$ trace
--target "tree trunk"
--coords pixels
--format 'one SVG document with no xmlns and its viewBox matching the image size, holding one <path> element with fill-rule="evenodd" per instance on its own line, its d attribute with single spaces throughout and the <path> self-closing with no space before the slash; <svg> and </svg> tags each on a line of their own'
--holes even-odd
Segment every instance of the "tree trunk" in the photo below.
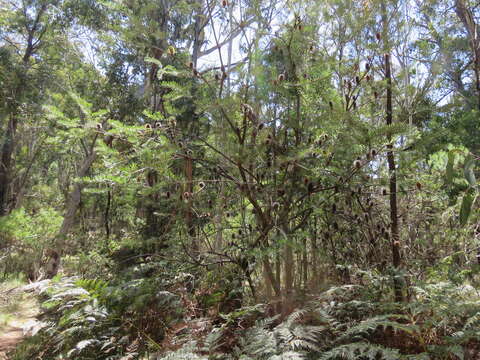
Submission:
<svg viewBox="0 0 480 360">
<path fill-rule="evenodd" d="M 392 258 L 392 264 L 395 272 L 393 281 L 395 301 L 399 302 L 403 302 L 403 289 L 402 282 L 398 274 L 401 268 L 400 245 L 398 216 L 397 199 L 397 183 L 395 159 L 393 149 L 392 137 L 388 134 L 387 157 L 389 180 L 389 191 L 390 219 L 391 236 Z M 393 121 L 392 88 L 391 61 L 389 53 L 389 38 L 387 18 L 387 10 L 385 2 L 382 2 L 381 7 L 382 12 L 383 34 L 383 42 L 385 53 L 384 57 L 385 63 L 386 95 L 386 125 L 392 125 Z"/>
<path fill-rule="evenodd" d="M 12 113 L 9 118 L 9 119 L 1 152 L 0 173 L 0 217 L 9 213 L 9 190 L 12 176 L 11 175 L 13 164 L 13 156 L 15 136 L 18 122 L 16 114 Z"/>
<path fill-rule="evenodd" d="M 61 256 L 64 249 L 66 236 L 69 234 L 75 222 L 75 216 L 81 200 L 81 192 L 85 186 L 82 182 L 80 178 L 85 177 L 91 166 L 96 158 L 96 154 L 93 150 L 84 160 L 80 168 L 77 173 L 77 180 L 69 196 L 63 221 L 55 240 L 55 249 L 50 249 L 47 254 L 48 258 L 46 266 L 46 277 L 51 278 L 57 274 L 59 269 Z"/>
<path fill-rule="evenodd" d="M 273 295 L 273 290 L 272 283 L 271 283 L 265 263 L 263 265 L 263 275 L 265 287 L 265 294 L 267 301 L 270 301 L 272 299 Z"/>
<path fill-rule="evenodd" d="M 288 243 L 291 239 L 288 238 L 290 234 L 290 229 L 285 226 L 282 230 L 284 235 L 287 239 L 284 249 L 284 279 L 285 287 L 283 305 L 283 314 L 289 314 L 293 307 L 293 297 L 294 293 L 293 288 L 293 284 L 295 273 L 295 266 L 293 250 L 292 244 Z"/>
<path fill-rule="evenodd" d="M 18 120 L 17 115 L 18 111 L 18 107 L 21 102 L 25 92 L 25 86 L 28 80 L 27 75 L 29 68 L 30 59 L 41 44 L 40 41 L 42 36 L 45 32 L 45 28 L 38 37 L 37 31 L 43 15 L 47 9 L 48 3 L 46 2 L 40 6 L 32 24 L 28 26 L 28 20 L 26 15 L 27 10 L 24 6 L 23 10 L 25 17 L 27 33 L 26 36 L 26 48 L 22 58 L 24 68 L 18 80 L 18 84 L 15 89 L 11 89 L 13 96 L 13 100 L 8 107 L 9 118 L 5 135 L 1 149 L 0 162 L 0 216 L 6 215 L 10 212 L 9 203 L 9 191 L 12 179 L 13 159 L 13 155 L 15 148 L 15 139 L 17 130 Z"/>
<path fill-rule="evenodd" d="M 455 8 L 457 15 L 463 24 L 467 31 L 472 52 L 473 58 L 473 68 L 475 76 L 476 87 L 477 95 L 477 106 L 480 111 L 480 43 L 479 32 L 480 30 L 478 26 L 475 22 L 472 11 L 467 7 L 464 0 L 455 0 Z"/>
<path fill-rule="evenodd" d="M 280 299 L 281 293 L 281 289 L 280 284 L 274 275 L 273 272 L 269 259 L 265 257 L 263 261 L 265 273 L 268 279 L 268 280 L 272 287 L 274 291 L 275 296 Z"/>
<path fill-rule="evenodd" d="M 308 291 L 307 290 L 308 284 L 308 257 L 307 244 L 307 240 L 305 237 L 303 240 L 303 245 L 302 262 L 303 266 L 302 267 L 302 277 L 301 286 L 304 292 Z"/>
<path fill-rule="evenodd" d="M 196 234 L 195 227 L 193 219 L 192 202 L 193 186 L 193 160 L 189 155 L 185 160 L 185 174 L 187 182 L 185 191 L 189 194 L 187 200 L 187 207 L 185 219 L 186 224 L 189 237 L 190 237 L 193 255 L 197 256 L 199 252 L 199 245 L 196 238 Z"/>
</svg>

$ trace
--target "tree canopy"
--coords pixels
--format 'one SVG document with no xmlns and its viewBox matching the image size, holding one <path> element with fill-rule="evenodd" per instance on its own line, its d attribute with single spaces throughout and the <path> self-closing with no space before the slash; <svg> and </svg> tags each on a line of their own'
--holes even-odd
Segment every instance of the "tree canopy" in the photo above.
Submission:
<svg viewBox="0 0 480 360">
<path fill-rule="evenodd" d="M 16 277 L 30 282 L 52 279 L 41 295 L 50 323 L 12 352 L 12 359 L 452 359 L 479 357 L 480 335 L 478 331 L 480 264 L 478 186 L 480 91 L 480 7 L 474 0 L 323 0 L 98 0 L 0 0 L 0 270 L 5 283 Z"/>
</svg>

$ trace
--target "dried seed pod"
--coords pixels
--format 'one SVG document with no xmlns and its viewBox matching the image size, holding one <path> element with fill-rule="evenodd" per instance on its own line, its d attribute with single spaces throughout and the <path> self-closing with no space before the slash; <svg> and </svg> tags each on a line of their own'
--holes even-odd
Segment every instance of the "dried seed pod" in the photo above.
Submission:
<svg viewBox="0 0 480 360">
<path fill-rule="evenodd" d="M 308 191 L 308 193 L 313 193 L 315 189 L 315 185 L 311 182 L 310 182 L 307 187 Z"/>
<path fill-rule="evenodd" d="M 374 158 L 377 154 L 377 153 L 376 149 L 371 149 L 370 153 L 371 153 L 372 158 Z"/>
<path fill-rule="evenodd" d="M 385 196 L 387 195 L 387 190 L 384 188 L 382 188 L 382 195 Z"/>
<path fill-rule="evenodd" d="M 99 131 L 100 131 L 104 128 L 103 127 L 101 123 L 97 123 L 96 125 L 96 129 Z"/>
<path fill-rule="evenodd" d="M 277 78 L 278 82 L 281 82 L 285 80 L 285 74 L 281 73 L 282 74 L 279 74 Z"/>
<path fill-rule="evenodd" d="M 368 72 L 370 69 L 370 63 L 367 62 L 365 65 L 365 70 Z"/>
<path fill-rule="evenodd" d="M 272 204 L 272 208 L 275 210 L 278 210 L 280 206 L 281 205 L 277 202 L 275 202 Z"/>
<path fill-rule="evenodd" d="M 309 180 L 306 176 L 303 180 L 304 184 L 307 185 L 308 185 L 310 181 Z"/>
<path fill-rule="evenodd" d="M 361 167 L 361 161 L 357 159 L 358 160 L 355 160 L 353 164 L 356 169 L 360 169 Z"/>
<path fill-rule="evenodd" d="M 332 111 L 333 109 L 333 105 L 332 101 L 329 101 L 329 106 Z"/>
<path fill-rule="evenodd" d="M 417 190 L 420 190 L 418 191 L 422 190 L 422 184 L 419 182 L 417 182 L 416 185 Z"/>
<path fill-rule="evenodd" d="M 258 130 L 262 130 L 264 128 L 265 124 L 264 123 L 260 123 L 258 126 Z"/>
<path fill-rule="evenodd" d="M 224 8 L 228 6 L 228 4 L 227 0 L 222 0 L 222 5 Z"/>
<path fill-rule="evenodd" d="M 193 70 L 194 65 L 192 61 L 191 61 L 188 63 L 188 67 Z"/>
<path fill-rule="evenodd" d="M 381 40 L 381 35 L 378 31 L 376 34 L 376 38 L 378 42 L 379 41 Z"/>
<path fill-rule="evenodd" d="M 149 124 L 146 124 L 145 127 L 146 130 L 151 130 L 152 128 L 153 127 Z"/>
<path fill-rule="evenodd" d="M 174 56 L 176 53 L 176 51 L 174 47 L 173 46 L 169 46 L 167 49 L 167 53 L 171 56 Z"/>
<path fill-rule="evenodd" d="M 203 181 L 198 184 L 201 190 L 202 189 L 205 187 L 205 183 Z"/>
<path fill-rule="evenodd" d="M 361 81 L 359 76 L 356 76 L 355 79 L 357 85 L 359 85 Z"/>
</svg>

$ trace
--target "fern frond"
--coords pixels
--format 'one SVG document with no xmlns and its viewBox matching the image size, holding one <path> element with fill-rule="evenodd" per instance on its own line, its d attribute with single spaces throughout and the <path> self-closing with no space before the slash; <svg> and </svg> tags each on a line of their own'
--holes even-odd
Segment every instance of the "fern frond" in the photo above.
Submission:
<svg viewBox="0 0 480 360">
<path fill-rule="evenodd" d="M 329 351 L 322 354 L 319 359 L 322 360 L 337 360 L 341 359 L 350 360 L 381 360 L 398 360 L 401 356 L 398 350 L 367 343 L 363 342 L 358 342 L 339 346 Z"/>
<path fill-rule="evenodd" d="M 352 327 L 347 330 L 339 339 L 340 342 L 345 340 L 349 340 L 357 338 L 361 339 L 370 334 L 379 328 L 385 329 L 388 328 L 392 328 L 396 332 L 404 332 L 410 334 L 412 334 L 419 331 L 418 326 L 411 324 L 402 324 L 396 321 L 391 320 L 392 318 L 397 319 L 408 319 L 402 315 L 389 314 L 367 319 Z"/>
<path fill-rule="evenodd" d="M 200 356 L 194 353 L 194 351 L 196 347 L 196 343 L 194 342 L 190 342 L 182 347 L 182 348 L 178 350 L 173 352 L 169 352 L 166 354 L 160 357 L 157 358 L 160 360 L 206 360 L 209 358 Z"/>
</svg>

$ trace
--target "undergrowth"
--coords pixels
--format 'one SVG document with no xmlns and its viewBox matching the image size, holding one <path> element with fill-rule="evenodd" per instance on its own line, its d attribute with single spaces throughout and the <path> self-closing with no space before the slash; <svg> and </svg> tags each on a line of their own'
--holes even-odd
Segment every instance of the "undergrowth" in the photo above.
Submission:
<svg viewBox="0 0 480 360">
<path fill-rule="evenodd" d="M 191 359 L 230 359 L 253 360 L 312 359 L 326 360 L 347 359 L 474 359 L 480 356 L 480 300 L 474 287 L 447 282 L 411 287 L 411 300 L 403 304 L 390 303 L 372 281 L 368 285 L 346 285 L 333 287 L 312 299 L 287 316 L 268 316 L 267 305 L 244 306 L 227 313 L 211 313 L 207 317 L 200 311 L 192 311 L 204 298 L 204 292 L 185 289 L 185 279 L 192 275 L 181 278 L 134 278 L 124 282 L 110 283 L 101 280 L 70 278 L 52 284 L 42 291 L 45 328 L 18 348 L 12 359 L 160 359 L 168 360 Z"/>
</svg>

